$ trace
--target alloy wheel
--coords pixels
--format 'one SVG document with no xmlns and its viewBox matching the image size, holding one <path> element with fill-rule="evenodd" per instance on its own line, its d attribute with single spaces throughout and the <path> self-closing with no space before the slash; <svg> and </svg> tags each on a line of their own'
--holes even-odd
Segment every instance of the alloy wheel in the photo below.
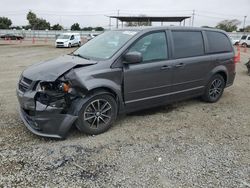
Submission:
<svg viewBox="0 0 250 188">
<path fill-rule="evenodd" d="M 220 79 L 217 79 L 213 80 L 213 81 L 209 90 L 209 94 L 210 98 L 213 98 L 211 99 L 215 100 L 220 96 L 222 91 L 223 91 L 223 84 L 221 80 Z"/>
<path fill-rule="evenodd" d="M 107 100 L 103 99 L 98 99 L 93 101 L 85 108 L 85 110 L 83 115 L 84 117 L 84 121 L 88 123 L 89 127 L 94 128 L 98 128 L 107 124 L 110 122 L 112 114 L 112 107 L 110 103 Z"/>
</svg>

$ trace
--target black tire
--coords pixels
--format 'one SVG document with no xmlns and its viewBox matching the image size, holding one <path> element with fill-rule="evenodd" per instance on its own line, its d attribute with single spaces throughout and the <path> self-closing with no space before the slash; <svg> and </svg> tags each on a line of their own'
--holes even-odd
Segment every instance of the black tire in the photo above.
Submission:
<svg viewBox="0 0 250 188">
<path fill-rule="evenodd" d="M 71 48 L 72 47 L 70 42 L 68 45 L 68 48 Z"/>
<path fill-rule="evenodd" d="M 242 47 L 246 48 L 244 47 L 247 47 L 247 45 L 248 44 L 244 43 L 243 42 Z"/>
<path fill-rule="evenodd" d="M 81 46 L 81 42 L 79 42 L 78 45 L 79 48 Z"/>
<path fill-rule="evenodd" d="M 225 81 L 223 77 L 219 74 L 215 74 L 210 80 L 206 88 L 204 95 L 202 97 L 204 101 L 212 103 L 217 102 L 221 97 L 223 93 L 225 86 Z"/>
<path fill-rule="evenodd" d="M 116 119 L 117 115 L 117 104 L 113 96 L 108 94 L 100 94 L 98 95 L 90 96 L 89 100 L 84 104 L 83 105 L 78 115 L 78 119 L 76 123 L 76 127 L 82 132 L 87 133 L 85 134 L 96 135 L 102 133 L 108 130 Z"/>
</svg>

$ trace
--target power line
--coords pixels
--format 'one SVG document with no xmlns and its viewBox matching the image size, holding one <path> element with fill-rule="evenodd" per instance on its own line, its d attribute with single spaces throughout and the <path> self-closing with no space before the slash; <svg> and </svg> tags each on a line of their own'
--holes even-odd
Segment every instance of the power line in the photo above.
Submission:
<svg viewBox="0 0 250 188">
<path fill-rule="evenodd" d="M 214 15 L 218 15 L 225 16 L 229 17 L 227 16 L 234 17 L 242 17 L 245 15 L 238 15 L 234 14 L 236 15 L 232 14 L 227 14 L 214 12 L 212 11 L 198 10 L 198 12 L 211 14 Z"/>
<path fill-rule="evenodd" d="M 197 16 L 209 18 L 214 19 L 227 19 L 229 18 L 222 17 L 212 16 L 201 14 L 196 14 Z"/>
</svg>

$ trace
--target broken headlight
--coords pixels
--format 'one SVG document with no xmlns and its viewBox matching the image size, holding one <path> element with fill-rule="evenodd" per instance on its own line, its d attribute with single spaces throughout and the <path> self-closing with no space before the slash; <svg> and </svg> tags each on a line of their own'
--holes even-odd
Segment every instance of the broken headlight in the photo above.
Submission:
<svg viewBox="0 0 250 188">
<path fill-rule="evenodd" d="M 57 92 L 68 93 L 70 91 L 70 87 L 71 88 L 69 83 L 67 82 L 63 82 L 57 81 L 55 82 L 40 82 L 40 84 L 38 84 L 37 90 L 40 91 L 47 92 L 45 91 L 49 92 L 51 91 L 53 92 Z"/>
<path fill-rule="evenodd" d="M 36 95 L 36 100 L 44 104 L 49 106 L 64 107 L 67 105 L 68 93 L 69 92 L 71 88 L 69 83 L 67 82 L 56 81 L 54 82 L 40 82 L 37 87 L 36 90 L 38 91 Z"/>
</svg>

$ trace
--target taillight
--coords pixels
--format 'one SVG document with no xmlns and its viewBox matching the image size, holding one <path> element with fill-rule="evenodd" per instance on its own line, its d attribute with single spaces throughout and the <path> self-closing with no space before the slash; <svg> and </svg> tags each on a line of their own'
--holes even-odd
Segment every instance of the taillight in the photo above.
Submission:
<svg viewBox="0 0 250 188">
<path fill-rule="evenodd" d="M 235 55 L 233 59 L 235 64 L 239 62 L 240 62 L 240 52 L 238 51 L 237 55 Z"/>
</svg>

